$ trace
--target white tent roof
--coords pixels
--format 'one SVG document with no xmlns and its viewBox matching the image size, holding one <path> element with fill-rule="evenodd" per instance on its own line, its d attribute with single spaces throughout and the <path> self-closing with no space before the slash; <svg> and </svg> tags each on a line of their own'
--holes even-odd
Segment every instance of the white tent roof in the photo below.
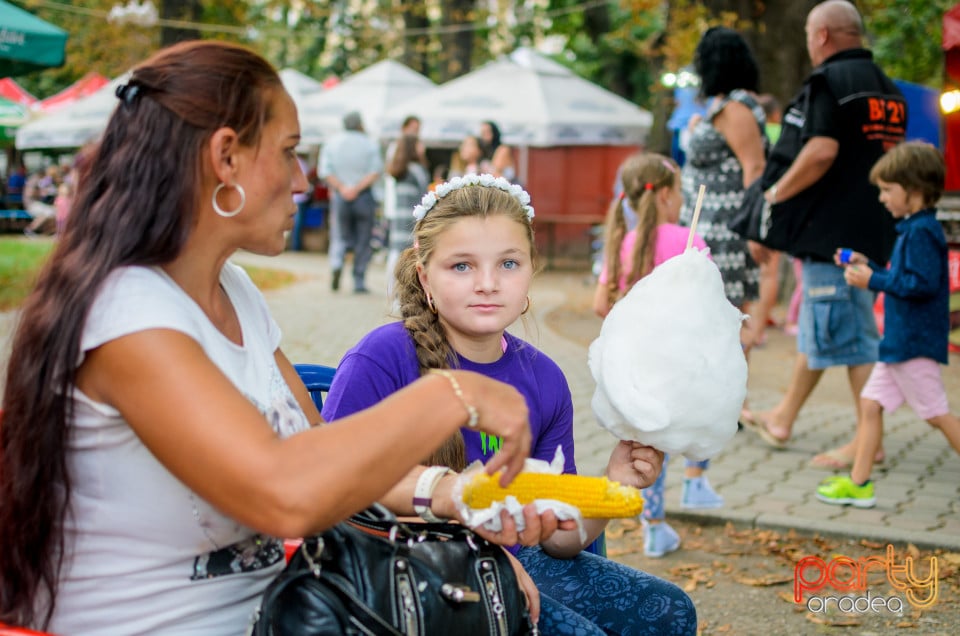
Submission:
<svg viewBox="0 0 960 636">
<path fill-rule="evenodd" d="M 117 86 L 126 82 L 130 74 L 124 74 L 110 82 L 94 93 L 78 100 L 68 107 L 44 116 L 40 116 L 21 126 L 17 131 L 15 145 L 20 150 L 45 148 L 76 148 L 99 136 L 105 127 L 109 118 L 119 101 L 115 94 Z"/>
<path fill-rule="evenodd" d="M 406 112 L 389 116 L 384 115 L 389 107 L 409 100 L 414 97 L 427 95 L 436 90 L 436 86 L 431 80 L 402 64 L 392 60 L 383 60 L 343 80 L 332 88 L 306 98 L 300 113 L 302 145 L 319 145 L 327 138 L 343 130 L 342 116 L 352 111 L 360 112 L 366 133 L 379 137 L 383 131 L 398 130 L 403 118 L 410 113 Z"/>
<path fill-rule="evenodd" d="M 90 96 L 78 100 L 68 107 L 44 116 L 39 116 L 20 127 L 17 133 L 16 146 L 21 149 L 78 147 L 101 134 L 119 100 L 115 95 L 116 87 L 127 81 L 129 74 L 124 74 Z M 304 100 L 323 91 L 321 83 L 294 69 L 283 69 L 279 74 L 285 88 L 300 110 Z"/>
<path fill-rule="evenodd" d="M 476 135 L 481 121 L 490 120 L 499 126 L 504 143 L 540 147 L 579 145 L 638 145 L 645 141 L 653 120 L 652 114 L 629 101 L 578 76 L 565 67 L 529 49 L 519 49 L 512 54 L 444 84 L 432 92 L 398 104 L 387 111 L 386 118 L 391 121 L 408 114 L 416 114 L 422 121 L 420 137 L 429 144 L 457 144 L 467 135 Z"/>
<path fill-rule="evenodd" d="M 279 75 L 286 91 L 291 97 L 299 110 L 302 109 L 304 100 L 311 95 L 319 93 L 324 90 L 323 86 L 320 82 L 297 70 L 292 68 L 287 68 L 279 71 Z"/>
</svg>

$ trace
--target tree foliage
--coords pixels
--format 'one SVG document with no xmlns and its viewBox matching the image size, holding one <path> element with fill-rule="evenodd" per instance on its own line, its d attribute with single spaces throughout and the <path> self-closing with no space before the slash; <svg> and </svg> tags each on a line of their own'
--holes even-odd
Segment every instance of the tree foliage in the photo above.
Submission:
<svg viewBox="0 0 960 636">
<path fill-rule="evenodd" d="M 945 12 L 956 4 L 956 0 L 862 0 L 864 13 L 868 16 L 867 28 L 875 58 L 888 74 L 894 77 L 929 86 L 941 87 L 943 82 L 942 19 Z"/>
<path fill-rule="evenodd" d="M 760 61 L 762 88 L 786 100 L 808 70 L 802 20 L 817 0 L 670 0 L 428 0 L 421 2 L 394 0 L 157 0 L 162 18 L 183 20 L 200 26 L 179 33 L 239 41 L 255 48 L 279 68 L 293 67 L 315 78 L 349 75 L 385 57 L 399 59 L 439 83 L 454 78 L 519 46 L 541 46 L 577 73 L 651 110 L 667 92 L 658 81 L 663 71 L 675 71 L 690 63 L 699 36 L 707 28 L 720 23 L 743 31 Z M 178 33 L 171 26 L 145 27 L 107 22 L 106 13 L 121 0 L 15 0 L 18 4 L 69 31 L 66 66 L 17 78 L 28 90 L 43 98 L 93 70 L 111 78 L 124 72 Z M 894 77 L 936 86 L 942 82 L 941 17 L 954 0 L 858 0 L 878 62 Z"/>
<path fill-rule="evenodd" d="M 66 47 L 66 58 L 64 66 L 18 77 L 17 81 L 33 94 L 41 98 L 47 97 L 65 88 L 90 71 L 94 71 L 111 78 L 125 72 L 143 58 L 144 52 L 157 48 L 157 33 L 155 29 L 110 23 L 96 13 L 106 15 L 114 4 L 113 0 L 64 0 L 61 4 L 73 7 L 76 11 L 51 9 L 34 2 L 26 2 L 23 7 L 45 20 L 67 31 L 69 35 Z"/>
</svg>

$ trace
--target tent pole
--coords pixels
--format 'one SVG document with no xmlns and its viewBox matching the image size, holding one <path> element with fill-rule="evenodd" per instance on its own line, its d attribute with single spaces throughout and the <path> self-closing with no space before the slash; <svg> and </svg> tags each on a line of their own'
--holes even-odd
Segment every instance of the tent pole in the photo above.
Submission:
<svg viewBox="0 0 960 636">
<path fill-rule="evenodd" d="M 529 180 L 528 179 L 529 153 L 529 146 L 525 145 L 519 146 L 519 166 L 520 168 L 518 177 L 521 184 L 527 184 Z"/>
</svg>

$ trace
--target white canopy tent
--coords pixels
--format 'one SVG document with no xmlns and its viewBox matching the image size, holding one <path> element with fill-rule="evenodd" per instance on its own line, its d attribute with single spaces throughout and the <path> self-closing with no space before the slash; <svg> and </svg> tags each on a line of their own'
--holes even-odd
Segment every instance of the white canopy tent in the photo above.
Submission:
<svg viewBox="0 0 960 636">
<path fill-rule="evenodd" d="M 130 74 L 125 74 L 110 82 L 93 94 L 78 100 L 68 107 L 46 115 L 38 115 L 17 130 L 16 147 L 22 150 L 56 148 L 72 148 L 79 147 L 100 135 L 119 101 L 115 94 L 117 86 L 126 82 Z M 321 83 L 293 69 L 284 69 L 279 73 L 285 88 L 300 110 L 305 99 L 311 96 L 320 94 L 323 88 Z"/>
<path fill-rule="evenodd" d="M 343 130 L 342 116 L 352 111 L 358 111 L 361 115 L 366 132 L 379 138 L 387 131 L 393 130 L 398 131 L 403 118 L 410 113 L 403 111 L 387 116 L 385 111 L 393 105 L 408 101 L 412 98 L 431 94 L 437 86 L 429 79 L 406 66 L 393 60 L 383 60 L 343 80 L 332 88 L 306 98 L 300 113 L 302 145 L 318 145 L 331 136 Z"/>
<path fill-rule="evenodd" d="M 110 82 L 94 93 L 78 100 L 68 107 L 50 114 L 36 117 L 17 130 L 15 146 L 21 150 L 56 148 L 77 148 L 98 137 L 104 129 L 109 118 L 119 101 L 115 94 L 117 87 L 127 81 L 129 74 L 124 74 Z"/>
<path fill-rule="evenodd" d="M 318 94 L 325 90 L 322 83 L 295 69 L 291 68 L 287 68 L 279 71 L 279 75 L 286 91 L 291 97 L 297 107 L 298 111 L 302 111 L 306 99 L 312 95 Z"/>
<path fill-rule="evenodd" d="M 21 127 L 17 132 L 16 147 L 22 150 L 31 150 L 41 148 L 76 148 L 101 135 L 118 101 L 116 94 L 117 86 L 127 81 L 130 73 L 125 73 L 93 94 L 78 100 L 69 106 L 47 115 L 39 115 Z M 304 101 L 308 97 L 324 91 L 321 83 L 294 69 L 283 69 L 280 73 L 280 80 L 299 110 Z"/>
<path fill-rule="evenodd" d="M 455 145 L 468 135 L 477 135 L 480 122 L 489 119 L 499 126 L 504 143 L 520 146 L 543 147 L 581 145 L 639 145 L 644 143 L 654 120 L 652 114 L 629 101 L 578 76 L 565 67 L 527 48 L 520 48 L 510 55 L 442 85 L 434 91 L 398 104 L 386 111 L 385 120 L 392 121 L 412 113 L 422 120 L 420 137 L 429 144 Z"/>
</svg>

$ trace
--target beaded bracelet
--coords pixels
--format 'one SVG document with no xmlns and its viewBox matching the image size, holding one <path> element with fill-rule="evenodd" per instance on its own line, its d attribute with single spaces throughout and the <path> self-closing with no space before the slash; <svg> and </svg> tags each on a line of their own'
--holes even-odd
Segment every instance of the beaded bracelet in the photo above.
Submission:
<svg viewBox="0 0 960 636">
<path fill-rule="evenodd" d="M 477 428 L 479 419 L 479 414 L 476 408 L 467 402 L 459 383 L 455 376 L 446 369 L 431 369 L 430 373 L 445 377 L 450 383 L 455 394 L 460 400 L 466 409 L 469 417 L 466 425 L 470 428 Z"/>
</svg>

